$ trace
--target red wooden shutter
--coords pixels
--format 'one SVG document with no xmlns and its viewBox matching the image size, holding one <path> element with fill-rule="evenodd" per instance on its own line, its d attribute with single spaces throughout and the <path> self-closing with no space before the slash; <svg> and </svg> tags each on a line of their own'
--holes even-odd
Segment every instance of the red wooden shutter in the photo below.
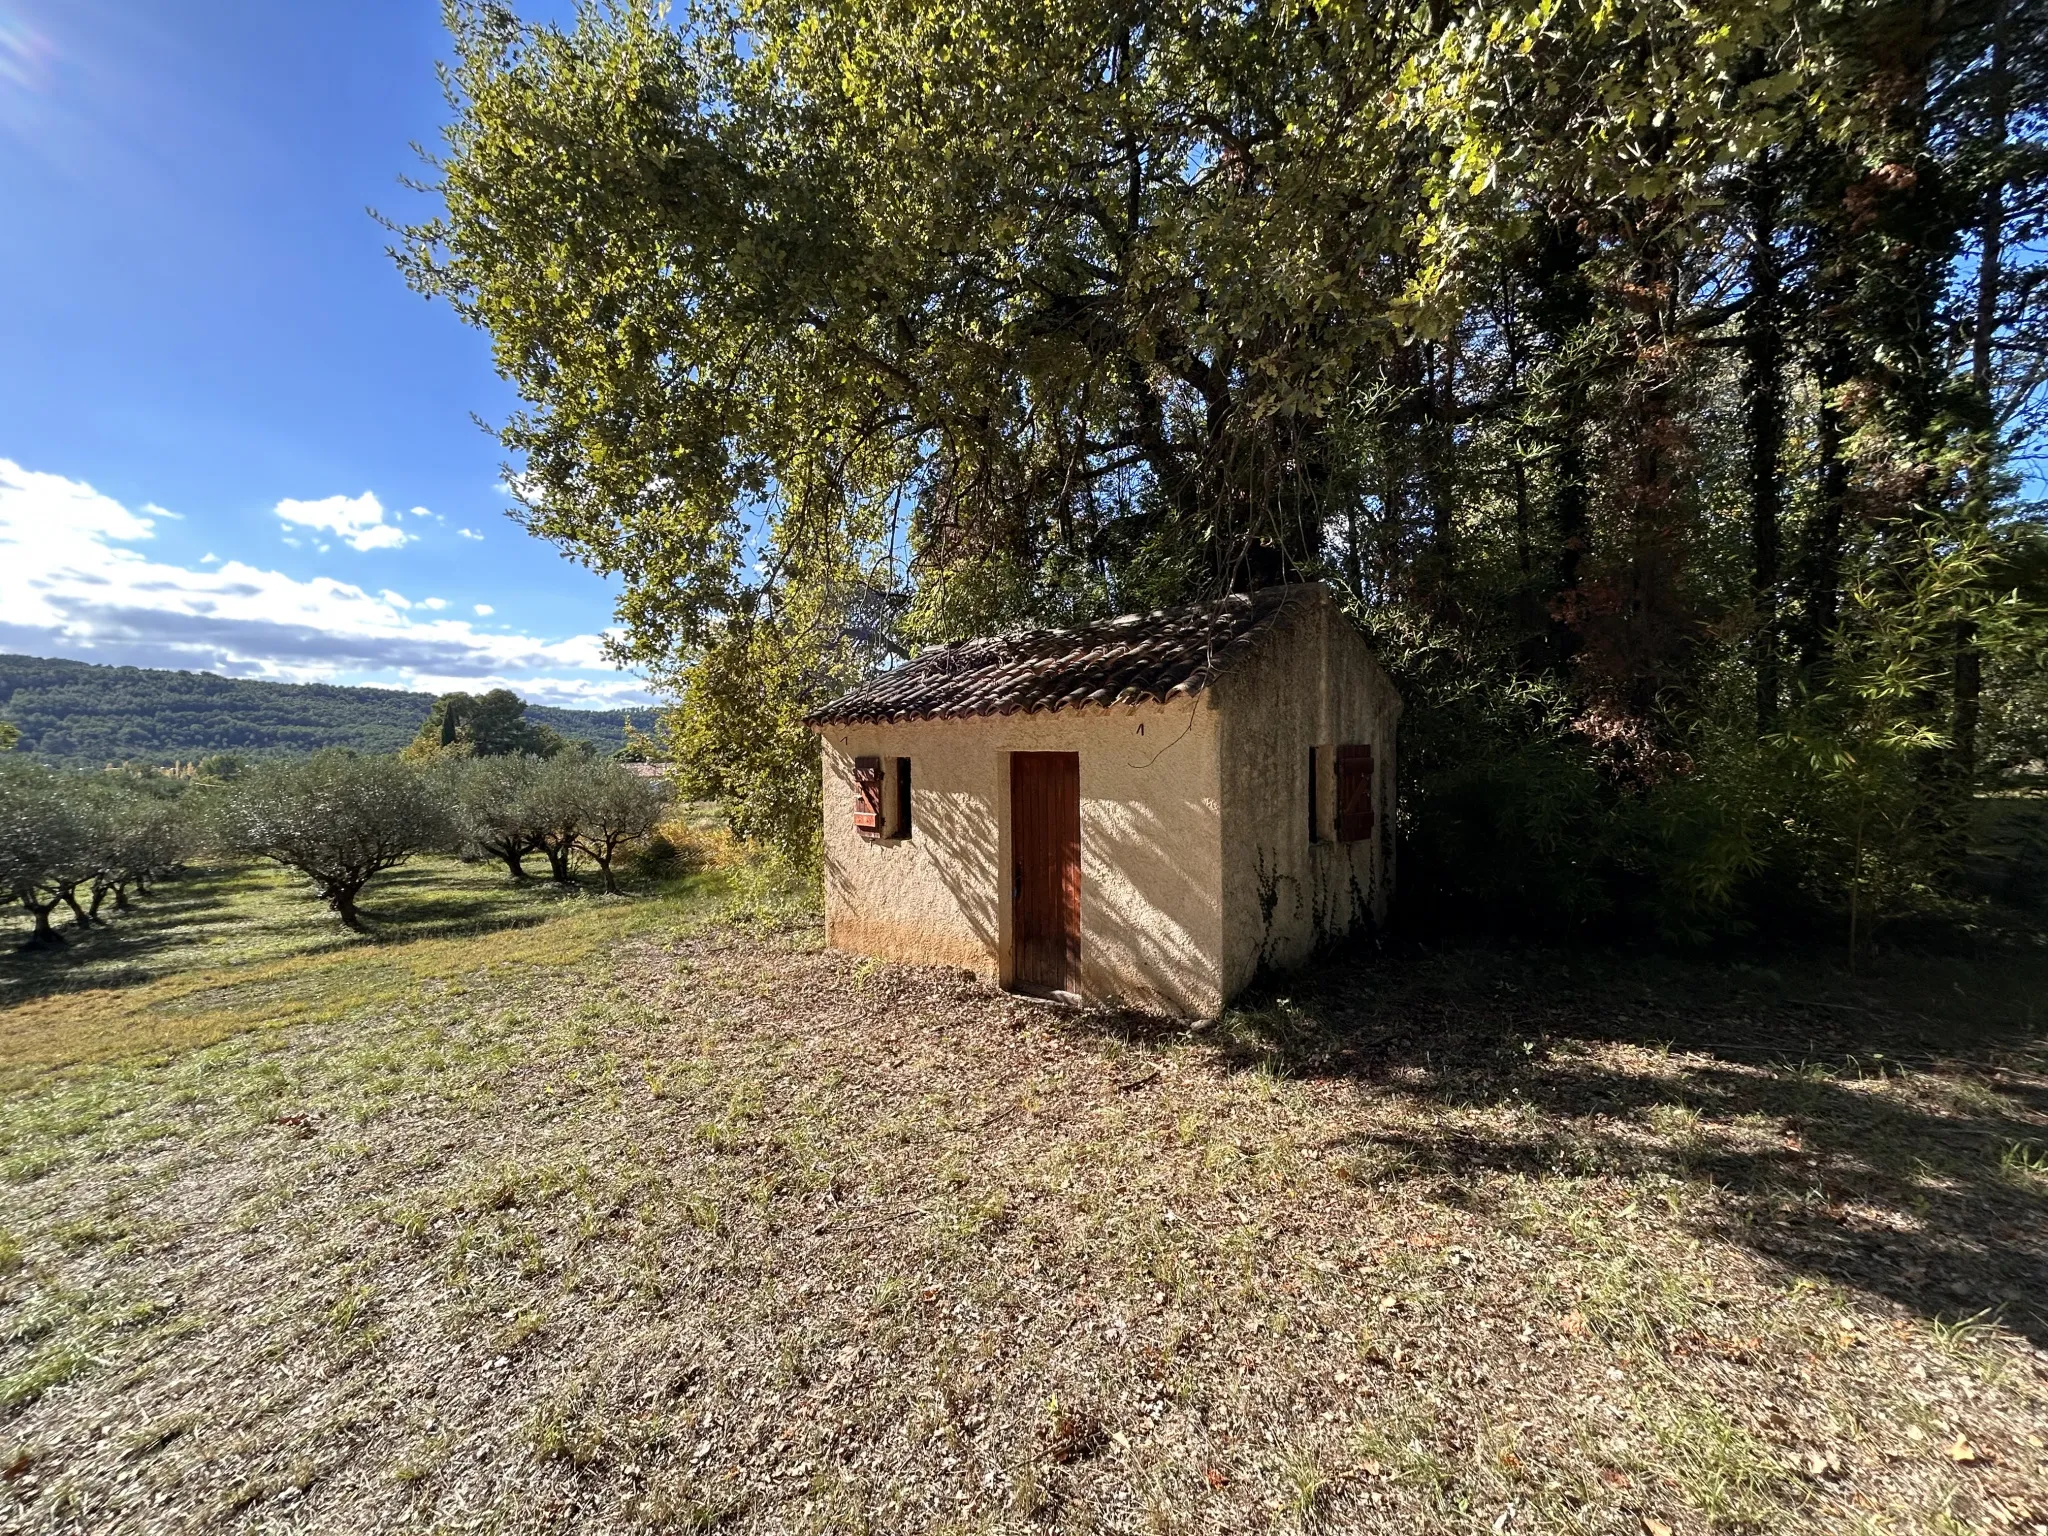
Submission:
<svg viewBox="0 0 2048 1536">
<path fill-rule="evenodd" d="M 1335 835 L 1338 842 L 1354 842 L 1370 837 L 1373 831 L 1372 748 L 1368 745 L 1344 745 L 1337 747 L 1335 757 L 1337 799 Z"/>
<path fill-rule="evenodd" d="M 854 761 L 855 808 L 854 824 L 865 837 L 878 837 L 882 829 L 883 786 L 884 774 L 882 759 L 878 756 L 859 756 Z"/>
</svg>

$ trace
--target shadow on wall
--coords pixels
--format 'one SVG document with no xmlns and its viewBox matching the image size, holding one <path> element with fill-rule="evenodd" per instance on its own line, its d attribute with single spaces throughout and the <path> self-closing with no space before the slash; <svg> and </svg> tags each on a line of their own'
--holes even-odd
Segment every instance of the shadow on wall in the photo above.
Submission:
<svg viewBox="0 0 2048 1536">
<path fill-rule="evenodd" d="M 1111 799 L 1087 792 L 1084 778 L 1082 967 L 1085 979 L 1099 986 L 1140 980 L 1166 998 L 1190 986 L 1213 990 L 1215 966 L 1206 949 L 1220 940 L 1217 852 L 1192 848 L 1184 827 L 1214 843 L 1215 810 L 1195 796 L 1180 797 L 1163 810 L 1156 803 Z M 883 856 L 917 858 L 932 870 L 950 910 L 920 914 L 916 909 L 847 913 L 847 941 L 939 962 L 999 966 L 1003 943 L 1002 906 L 1007 870 L 999 808 L 971 791 L 920 790 L 914 841 Z M 836 884 L 848 886 L 828 851 L 827 862 Z"/>
<path fill-rule="evenodd" d="M 2038 998 L 2048 983 L 2048 959 L 2021 956 L 1993 963 L 1927 960 L 1886 981 L 1853 983 L 1821 962 L 1779 973 L 1596 956 L 1471 951 L 1422 958 L 1338 961 L 1259 988 L 1217 1028 L 1218 1052 L 1229 1065 L 1366 1084 L 1442 1113 L 1438 1130 L 1365 1126 L 1342 1145 L 1383 1178 L 1431 1180 L 1439 1199 L 1484 1210 L 1488 1177 L 1664 1176 L 1702 1192 L 1698 1235 L 1748 1248 L 1791 1273 L 1823 1276 L 1933 1318 L 1994 1315 L 2044 1349 L 2048 1342 L 2048 1093 L 2048 1056 Z M 1181 1033 L 1157 1018 L 1099 1014 L 1086 1025 L 1135 1040 Z"/>
<path fill-rule="evenodd" d="M 1094 798 L 1092 815 L 1084 805 L 1083 879 L 1093 870 L 1118 870 L 1132 882 L 1127 895 L 1098 888 L 1091 903 L 1084 894 L 1084 911 L 1094 928 L 1083 926 L 1083 971 L 1114 956 L 1116 974 L 1146 978 L 1161 995 L 1174 996 L 1176 988 L 1214 992 L 1220 983 L 1222 929 L 1220 855 L 1213 845 L 1218 835 L 1215 808 L 1196 796 L 1175 799 L 1163 813 L 1157 804 Z M 1190 848 L 1190 833 L 1210 846 Z M 1171 829 L 1188 829 L 1176 838 Z"/>
<path fill-rule="evenodd" d="M 1000 965 L 1001 879 L 997 806 L 981 796 L 961 791 L 919 792 L 915 836 L 930 841 L 935 869 L 974 939 L 984 950 L 992 967 Z"/>
</svg>

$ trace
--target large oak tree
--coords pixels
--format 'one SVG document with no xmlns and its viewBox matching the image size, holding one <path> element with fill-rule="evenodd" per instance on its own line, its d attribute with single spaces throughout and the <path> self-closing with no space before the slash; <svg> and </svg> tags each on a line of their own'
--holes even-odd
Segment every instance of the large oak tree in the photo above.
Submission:
<svg viewBox="0 0 2048 1536">
<path fill-rule="evenodd" d="M 407 275 L 486 330 L 528 406 L 503 429 L 528 525 L 624 583 L 621 652 L 681 689 L 687 786 L 724 797 L 739 827 L 797 845 L 810 821 L 803 705 L 919 642 L 1312 574 L 1343 587 L 1410 691 L 1409 882 L 1454 903 L 1594 915 L 1631 890 L 1670 928 L 1741 905 L 1745 881 L 1837 898 L 1941 883 L 1971 784 L 1987 691 L 1997 722 L 2034 686 L 2030 548 L 2011 470 L 2041 399 L 2044 22 L 2007 1 L 1717 0 L 1705 5 L 1068 4 L 1066 0 L 820 0 L 583 9 L 573 27 L 524 24 L 500 4 L 453 6 L 455 124 L 433 182 L 444 210 L 403 233 Z"/>
</svg>

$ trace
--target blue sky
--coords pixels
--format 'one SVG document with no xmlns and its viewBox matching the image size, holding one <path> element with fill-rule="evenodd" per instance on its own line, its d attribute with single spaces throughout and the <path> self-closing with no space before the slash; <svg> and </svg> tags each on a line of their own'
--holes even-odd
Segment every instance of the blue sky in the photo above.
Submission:
<svg viewBox="0 0 2048 1536">
<path fill-rule="evenodd" d="M 404 287 L 368 208 L 411 219 L 430 207 L 398 178 L 423 171 L 410 145 L 435 142 L 448 113 L 433 68 L 448 49 L 435 0 L 358 0 L 344 7 L 236 0 L 0 0 L 0 471 L 0 650 L 266 676 L 435 688 L 509 683 L 539 701 L 596 704 L 645 699 L 640 682 L 603 664 L 596 640 L 611 620 L 612 588 L 505 518 L 499 448 L 471 417 L 500 420 L 516 401 L 491 368 L 487 339 Z"/>
</svg>

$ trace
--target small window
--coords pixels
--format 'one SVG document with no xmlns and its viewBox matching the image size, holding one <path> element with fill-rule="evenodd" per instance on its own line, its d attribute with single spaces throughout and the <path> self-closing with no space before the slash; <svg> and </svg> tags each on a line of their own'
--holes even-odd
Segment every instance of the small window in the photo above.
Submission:
<svg viewBox="0 0 2048 1536">
<path fill-rule="evenodd" d="M 1335 758 L 1336 780 L 1335 837 L 1338 842 L 1354 842 L 1370 838 L 1374 825 L 1373 798 L 1373 754 L 1370 745 L 1344 745 L 1336 748 Z"/>
<path fill-rule="evenodd" d="M 853 774 L 855 791 L 854 824 L 864 838 L 877 838 L 883 835 L 884 779 L 883 760 L 878 756 L 855 757 Z"/>
<path fill-rule="evenodd" d="M 895 819 L 890 831 L 890 836 L 897 839 L 909 839 L 912 835 L 912 760 L 907 757 L 895 758 Z"/>
<path fill-rule="evenodd" d="M 1323 837 L 1319 811 L 1319 790 L 1320 748 L 1311 746 L 1308 755 L 1308 788 L 1307 799 L 1308 821 L 1308 841 L 1312 844 L 1323 841 Z"/>
</svg>

